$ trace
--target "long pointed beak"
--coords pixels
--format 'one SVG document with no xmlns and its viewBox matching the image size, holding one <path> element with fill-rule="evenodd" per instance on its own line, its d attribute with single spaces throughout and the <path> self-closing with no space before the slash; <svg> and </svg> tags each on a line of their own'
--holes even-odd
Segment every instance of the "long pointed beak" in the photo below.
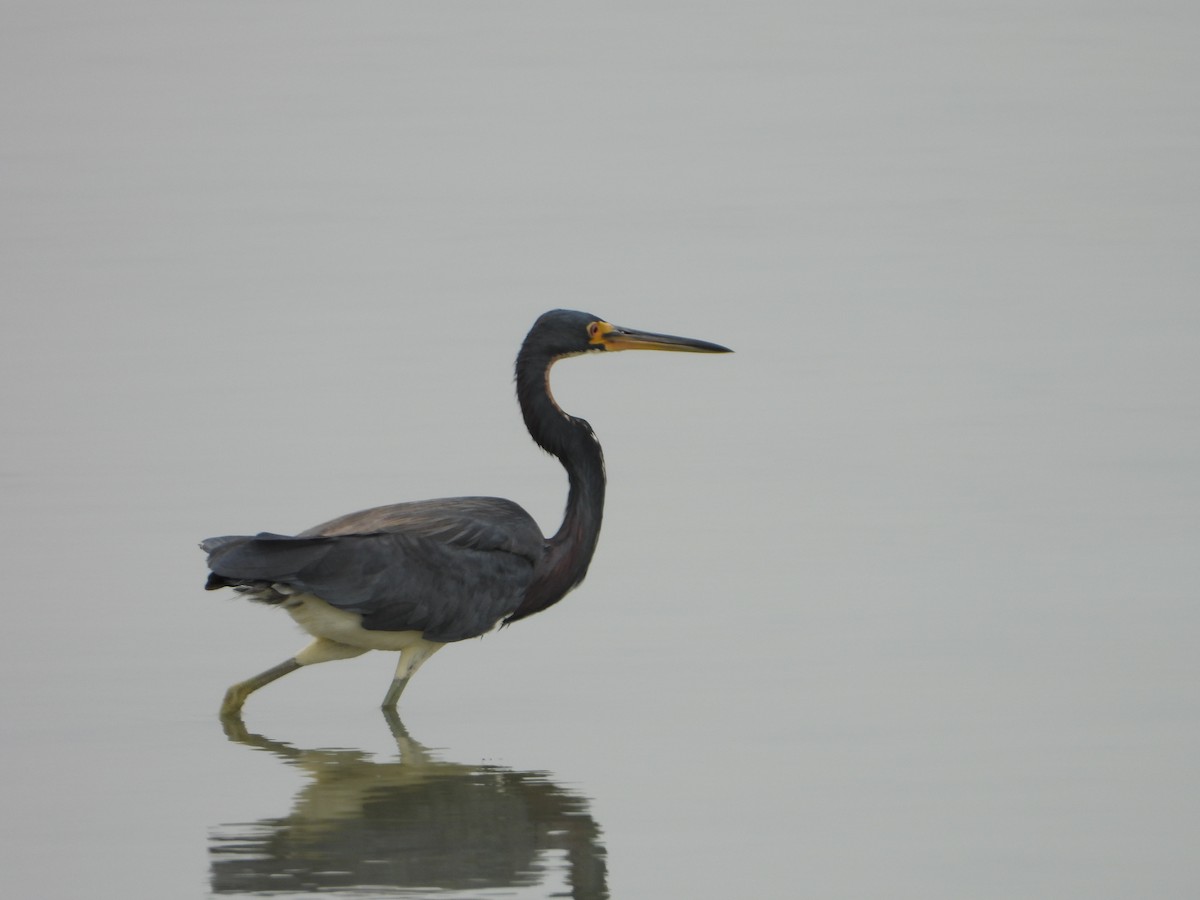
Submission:
<svg viewBox="0 0 1200 900">
<path fill-rule="evenodd" d="M 652 350 L 682 352 L 713 353 L 725 353 L 734 352 L 729 348 L 715 343 L 689 338 L 641 331 L 609 325 L 607 330 L 602 329 L 593 340 L 608 350 Z"/>
</svg>

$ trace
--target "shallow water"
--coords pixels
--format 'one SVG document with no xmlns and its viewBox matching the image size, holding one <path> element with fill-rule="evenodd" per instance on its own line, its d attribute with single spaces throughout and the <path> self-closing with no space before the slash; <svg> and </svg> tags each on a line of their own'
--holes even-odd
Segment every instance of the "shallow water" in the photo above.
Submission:
<svg viewBox="0 0 1200 900">
<path fill-rule="evenodd" d="M 1200 512 L 1200 215 L 1197 14 L 1189 4 L 1084 5 L 758 4 L 720 9 L 662 2 L 611 6 L 395 4 L 165 7 L 154 3 L 11 5 L 0 40 L 0 218 L 5 325 L 0 330 L 0 514 L 8 615 L 0 677 L 4 817 L 0 881 L 12 895 L 109 898 L 265 895 L 585 897 L 1192 898 L 1200 891 L 1197 654 Z M 394 663 L 380 654 L 300 671 L 252 697 L 239 724 L 214 714 L 226 685 L 285 659 L 306 641 L 274 611 L 204 592 L 199 538 L 255 530 L 296 531 L 345 511 L 398 500 L 464 494 L 511 496 L 553 531 L 566 493 L 560 469 L 528 443 L 511 393 L 511 357 L 535 315 L 555 305 L 589 309 L 618 323 L 728 343 L 733 357 L 644 354 L 563 362 L 553 373 L 557 400 L 592 423 L 605 446 L 611 483 L 604 535 L 587 583 L 552 611 L 441 653 L 414 679 L 395 722 L 377 712 Z"/>
<path fill-rule="evenodd" d="M 466 765 L 442 761 L 410 737 L 395 712 L 386 719 L 398 746 L 396 759 L 378 760 L 358 750 L 302 749 L 249 732 L 239 718 L 224 720 L 229 740 L 269 753 L 302 772 L 306 780 L 286 816 L 272 816 L 252 823 L 225 824 L 211 833 L 211 884 L 214 894 L 235 894 L 363 888 L 402 893 L 421 887 L 449 891 L 512 889 L 542 885 L 560 866 L 572 896 L 606 896 L 604 849 L 586 800 L 556 785 L 545 772 L 521 772 L 495 765 Z"/>
</svg>

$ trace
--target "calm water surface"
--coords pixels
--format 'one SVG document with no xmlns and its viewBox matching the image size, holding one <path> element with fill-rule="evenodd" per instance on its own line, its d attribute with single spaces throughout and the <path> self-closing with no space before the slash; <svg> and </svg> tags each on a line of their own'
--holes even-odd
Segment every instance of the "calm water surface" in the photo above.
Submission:
<svg viewBox="0 0 1200 900">
<path fill-rule="evenodd" d="M 456 897 L 1191 898 L 1200 894 L 1200 659 L 1197 655 L 1200 513 L 1200 118 L 1194 5 L 1054 3 L 763 3 L 718 9 L 657 2 L 611 6 L 408 4 L 10 4 L 0 39 L 0 216 L 4 318 L 0 334 L 0 487 L 8 646 L 0 656 L 3 816 L 0 880 L 9 896 L 124 898 L 335 895 Z M 511 358 L 535 315 L 556 305 L 587 309 L 621 324 L 721 341 L 738 351 L 728 358 L 648 354 L 568 361 L 554 369 L 557 400 L 592 423 L 605 446 L 611 483 L 604 536 L 586 585 L 550 612 L 440 654 L 416 678 L 395 721 L 377 711 L 394 663 L 381 654 L 301 671 L 253 697 L 241 723 L 216 718 L 224 687 L 295 653 L 306 641 L 282 615 L 204 591 L 199 538 L 256 530 L 292 531 L 376 503 L 460 494 L 511 496 L 554 530 L 567 489 L 560 468 L 528 442 L 511 393 Z"/>
</svg>

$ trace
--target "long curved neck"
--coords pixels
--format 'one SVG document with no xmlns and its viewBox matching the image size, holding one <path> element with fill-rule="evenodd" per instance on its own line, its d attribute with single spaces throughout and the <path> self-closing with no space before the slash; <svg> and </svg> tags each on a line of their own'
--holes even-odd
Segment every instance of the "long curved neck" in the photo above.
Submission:
<svg viewBox="0 0 1200 900">
<path fill-rule="evenodd" d="M 601 527 L 606 484 L 603 456 L 599 443 L 587 422 L 568 415 L 557 406 L 549 390 L 548 377 L 555 358 L 528 353 L 523 349 L 517 360 L 517 395 L 527 428 L 536 443 L 559 460 L 566 470 L 569 481 L 569 494 L 563 521 L 559 529 L 547 542 L 546 554 L 535 570 L 534 579 L 521 605 L 507 621 L 514 621 L 546 608 L 559 600 L 583 580 L 594 553 Z"/>
</svg>

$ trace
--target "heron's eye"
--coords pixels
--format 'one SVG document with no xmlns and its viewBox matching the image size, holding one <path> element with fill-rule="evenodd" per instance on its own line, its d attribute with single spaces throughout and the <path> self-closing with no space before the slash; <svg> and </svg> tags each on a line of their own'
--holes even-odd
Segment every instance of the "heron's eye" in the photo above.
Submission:
<svg viewBox="0 0 1200 900">
<path fill-rule="evenodd" d="M 610 332 L 614 330 L 612 326 L 601 320 L 591 321 L 587 327 L 588 340 L 590 345 L 596 349 L 608 349 L 606 339 Z"/>
</svg>

